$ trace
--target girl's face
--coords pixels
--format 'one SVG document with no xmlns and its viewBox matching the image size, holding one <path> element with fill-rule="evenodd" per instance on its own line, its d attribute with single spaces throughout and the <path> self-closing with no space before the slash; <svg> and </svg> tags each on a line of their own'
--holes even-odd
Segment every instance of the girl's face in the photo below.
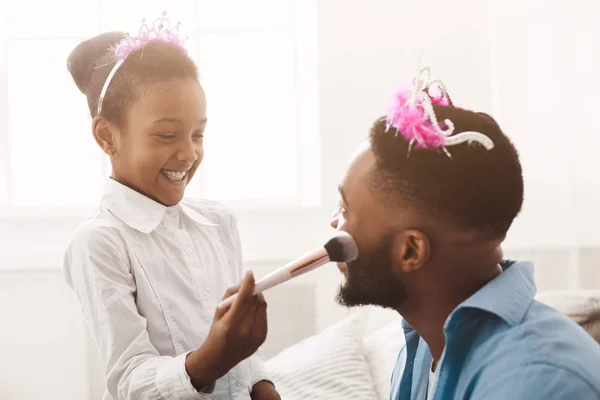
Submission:
<svg viewBox="0 0 600 400">
<path fill-rule="evenodd" d="M 192 178 L 204 156 L 203 137 L 207 122 L 206 111 L 206 99 L 203 89 L 195 79 L 183 79 L 146 85 L 142 87 L 138 99 L 131 107 L 126 117 L 126 130 L 113 136 L 115 148 L 114 154 L 111 158 L 114 179 L 166 206 L 171 206 L 180 202 L 184 195 L 185 188 Z"/>
</svg>

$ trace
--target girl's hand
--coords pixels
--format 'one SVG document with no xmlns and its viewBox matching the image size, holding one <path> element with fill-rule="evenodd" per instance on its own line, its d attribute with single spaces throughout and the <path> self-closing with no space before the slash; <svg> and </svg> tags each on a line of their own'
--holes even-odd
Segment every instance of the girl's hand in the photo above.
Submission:
<svg viewBox="0 0 600 400">
<path fill-rule="evenodd" d="M 267 325 L 266 302 L 262 294 L 253 295 L 255 281 L 252 272 L 247 272 L 239 287 L 227 289 L 224 299 L 238 292 L 238 295 L 234 302 L 228 307 L 217 309 L 207 339 L 201 347 L 189 355 L 186 361 L 186 369 L 195 387 L 200 390 L 206 387 L 228 372 L 232 368 L 245 359 L 254 354 L 265 341 L 268 329 Z"/>
<path fill-rule="evenodd" d="M 227 290 L 224 299 L 238 293 L 237 297 L 231 306 L 217 309 L 207 340 L 214 342 L 224 356 L 224 361 L 230 363 L 232 367 L 254 354 L 265 341 L 268 329 L 267 322 L 267 304 L 262 294 L 253 295 L 255 282 L 253 274 L 249 270 L 244 277 L 240 285 Z"/>
</svg>

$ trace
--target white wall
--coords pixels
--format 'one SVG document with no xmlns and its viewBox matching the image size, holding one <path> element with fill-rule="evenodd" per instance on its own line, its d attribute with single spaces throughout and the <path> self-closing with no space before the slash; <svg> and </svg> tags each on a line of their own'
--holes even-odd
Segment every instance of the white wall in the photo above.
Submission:
<svg viewBox="0 0 600 400">
<path fill-rule="evenodd" d="M 299 210 L 242 210 L 238 215 L 247 263 L 260 275 L 312 247 L 329 234 L 328 218 L 337 200 L 336 186 L 351 152 L 366 137 L 369 125 L 384 109 L 394 88 L 412 75 L 421 56 L 448 85 L 456 103 L 495 114 L 522 150 L 526 174 L 528 203 L 507 240 L 508 255 L 531 258 L 538 263 L 537 278 L 542 290 L 572 287 L 600 288 L 600 275 L 595 267 L 599 256 L 600 238 L 600 215 L 594 206 L 600 199 L 600 181 L 594 175 L 600 168 L 595 124 L 577 113 L 579 104 L 589 113 L 598 108 L 598 96 L 587 96 L 583 88 L 589 83 L 593 89 L 599 89 L 600 53 L 597 42 L 600 31 L 593 23 L 599 15 L 596 3 L 580 0 L 567 5 L 557 1 L 502 1 L 463 0 L 455 1 L 433 0 L 414 2 L 394 0 L 320 0 L 318 11 L 318 64 L 323 207 Z M 0 314 L 3 323 L 0 332 L 0 399 L 89 399 L 101 370 L 88 371 L 85 330 L 79 318 L 78 308 L 56 269 L 60 265 L 64 244 L 79 219 L 45 220 L 33 218 L 26 224 L 4 219 L 0 228 Z M 295 285 L 270 295 L 271 334 L 266 349 L 271 354 L 281 346 L 333 323 L 348 313 L 334 305 L 332 299 L 340 280 L 336 268 L 322 268 Z M 294 332 L 281 330 L 284 311 L 296 303 L 289 298 L 304 302 L 295 314 L 303 316 Z M 551 123 L 563 106 L 576 118 L 561 118 L 560 129 Z M 564 15 L 566 6 L 577 20 L 556 22 L 553 18 Z M 540 156 L 541 149 L 549 151 L 554 160 Z M 537 66 L 534 71 L 525 66 L 522 60 Z M 584 154 L 578 159 L 564 154 Z M 23 242 L 32 244 L 30 249 L 23 248 Z M 535 146 L 540 139 L 547 144 Z"/>
<path fill-rule="evenodd" d="M 3 272 L 0 276 L 0 313 L 2 324 L 0 331 L 0 398 L 8 400 L 17 399 L 46 399 L 51 400 L 74 399 L 85 399 L 87 380 L 85 362 L 87 358 L 83 323 L 80 318 L 79 309 L 72 296 L 65 290 L 61 277 L 56 270 L 42 271 L 25 271 Z"/>
</svg>

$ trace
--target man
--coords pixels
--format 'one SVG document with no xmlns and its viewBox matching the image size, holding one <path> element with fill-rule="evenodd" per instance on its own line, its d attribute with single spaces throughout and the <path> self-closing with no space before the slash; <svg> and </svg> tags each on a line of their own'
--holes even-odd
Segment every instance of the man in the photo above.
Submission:
<svg viewBox="0 0 600 400">
<path fill-rule="evenodd" d="M 374 305 L 395 309 L 402 316 L 406 342 L 393 373 L 391 400 L 410 399 L 561 400 L 600 399 L 600 346 L 581 328 L 565 316 L 534 300 L 535 288 L 532 263 L 504 261 L 501 245 L 513 220 L 520 211 L 523 199 L 523 178 L 517 151 L 492 118 L 487 115 L 453 107 L 447 95 L 429 107 L 432 97 L 427 93 L 430 83 L 421 81 L 393 107 L 387 117 L 376 121 L 371 130 L 369 142 L 356 152 L 339 188 L 342 200 L 331 226 L 348 232 L 355 238 L 361 253 L 356 261 L 338 266 L 346 279 L 338 295 L 338 302 L 345 306 Z M 410 113 L 417 113 L 421 120 L 410 119 Z M 465 141 L 455 139 L 461 134 L 468 137 Z"/>
</svg>

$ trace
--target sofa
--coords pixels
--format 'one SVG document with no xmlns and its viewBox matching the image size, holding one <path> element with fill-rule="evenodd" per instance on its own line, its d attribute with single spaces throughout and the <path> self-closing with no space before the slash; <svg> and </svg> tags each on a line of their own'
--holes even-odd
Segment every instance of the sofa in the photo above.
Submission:
<svg viewBox="0 0 600 400">
<path fill-rule="evenodd" d="M 404 338 L 399 315 L 394 311 L 370 307 L 365 307 L 356 310 L 352 315 L 321 332 L 285 349 L 275 356 L 266 361 L 266 366 L 280 393 L 283 400 L 319 399 L 330 400 L 366 400 L 389 399 L 390 376 L 398 354 L 404 345 Z M 600 343 L 600 291 L 554 291 L 539 293 L 536 299 L 567 315 L 592 335 L 596 341 Z"/>
</svg>

